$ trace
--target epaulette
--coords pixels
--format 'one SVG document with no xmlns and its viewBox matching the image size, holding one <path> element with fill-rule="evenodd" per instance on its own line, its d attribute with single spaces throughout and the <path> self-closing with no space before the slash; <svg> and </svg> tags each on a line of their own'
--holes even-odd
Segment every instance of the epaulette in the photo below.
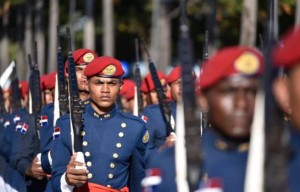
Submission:
<svg viewBox="0 0 300 192">
<path fill-rule="evenodd" d="M 121 112 L 120 114 L 124 117 L 128 119 L 130 119 L 138 122 L 144 125 L 146 123 L 139 117 L 137 117 L 129 113 L 125 113 Z"/>
</svg>

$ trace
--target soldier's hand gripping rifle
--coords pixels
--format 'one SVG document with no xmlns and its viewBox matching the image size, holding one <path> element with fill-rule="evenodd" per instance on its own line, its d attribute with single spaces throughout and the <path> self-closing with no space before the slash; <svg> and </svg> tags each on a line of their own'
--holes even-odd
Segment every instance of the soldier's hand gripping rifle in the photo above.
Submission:
<svg viewBox="0 0 300 192">
<path fill-rule="evenodd" d="M 169 104 L 166 99 L 166 95 L 164 94 L 164 90 L 159 79 L 155 65 L 152 60 L 148 51 L 146 44 L 142 38 L 142 42 L 144 49 L 144 50 L 148 58 L 148 65 L 150 73 L 151 73 L 152 79 L 154 83 L 158 99 L 159 103 L 160 110 L 161 110 L 166 127 L 166 135 L 168 136 L 172 133 L 174 133 L 174 130 L 172 126 L 171 125 L 171 112 Z"/>
<path fill-rule="evenodd" d="M 57 37 L 58 41 L 57 46 L 57 72 L 58 88 L 59 98 L 58 96 L 59 102 L 59 107 L 60 115 L 63 115 L 67 113 L 69 108 L 68 105 L 68 95 L 66 87 L 65 71 L 64 62 L 61 45 L 61 35 L 59 31 L 59 27 L 57 27 Z"/>
<path fill-rule="evenodd" d="M 69 101 L 71 126 L 72 138 L 71 136 L 73 151 L 77 153 L 77 157 L 83 158 L 81 160 L 77 159 L 77 161 L 84 161 L 83 154 L 78 152 L 82 152 L 82 138 L 81 134 L 83 127 L 83 122 L 82 118 L 83 110 L 83 106 L 80 99 L 78 89 L 77 79 L 76 75 L 74 58 L 73 57 L 71 41 L 70 29 L 68 28 L 67 28 L 68 50 L 68 69 L 69 91 Z"/>
<path fill-rule="evenodd" d="M 17 75 L 16 68 L 16 64 L 13 69 L 12 76 L 11 86 L 12 90 L 12 105 L 11 103 L 12 108 L 12 112 L 16 112 L 17 110 L 21 108 L 21 95 L 19 85 L 19 81 Z"/>
<path fill-rule="evenodd" d="M 200 137 L 200 131 L 199 127 L 200 121 L 199 116 L 196 112 L 195 91 L 195 82 L 194 78 L 192 74 L 193 68 L 193 54 L 191 40 L 189 36 L 189 32 L 188 19 L 186 13 L 186 0 L 181 0 L 180 5 L 181 10 L 179 50 L 179 54 L 180 62 L 182 66 L 182 81 L 183 97 L 182 102 L 177 103 L 177 115 L 176 119 L 177 131 L 177 138 L 175 148 L 175 161 L 177 176 L 177 191 L 188 191 L 192 189 L 197 185 L 201 172 L 199 168 L 201 164 Z M 194 172 L 198 176 L 193 176 L 192 171 L 196 171 Z"/>
<path fill-rule="evenodd" d="M 138 116 L 140 115 L 143 109 L 143 101 L 141 91 L 140 92 L 141 80 L 140 68 L 139 59 L 139 43 L 137 37 L 135 40 L 136 62 L 134 77 L 136 83 L 135 94 L 135 105 L 134 114 Z"/>
</svg>

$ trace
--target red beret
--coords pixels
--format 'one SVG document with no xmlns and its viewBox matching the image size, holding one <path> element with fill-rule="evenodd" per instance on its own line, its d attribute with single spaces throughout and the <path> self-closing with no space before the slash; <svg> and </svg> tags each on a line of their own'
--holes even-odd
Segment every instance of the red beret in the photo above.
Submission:
<svg viewBox="0 0 300 192">
<path fill-rule="evenodd" d="M 107 56 L 101 56 L 103 57 L 99 57 L 95 58 L 89 65 L 88 64 L 84 71 L 84 75 L 88 77 L 95 76 L 93 75 L 98 75 L 104 77 L 111 77 L 109 78 L 117 77 L 117 78 L 122 76 L 124 73 L 124 69 L 123 71 L 122 65 L 120 61 L 114 58 Z"/>
<path fill-rule="evenodd" d="M 131 86 L 133 87 L 130 87 L 127 91 L 124 96 L 127 100 L 133 99 L 134 97 L 135 91 L 134 93 L 135 89 L 135 86 Z"/>
<path fill-rule="evenodd" d="M 300 61 L 300 51 L 299 53 L 300 45 L 299 46 L 300 38 L 300 26 L 299 26 L 292 30 L 291 30 L 284 35 L 281 43 L 277 45 L 273 51 L 272 55 L 274 62 L 275 65 L 285 67 L 291 67 L 295 64 Z"/>
<path fill-rule="evenodd" d="M 151 73 L 149 73 L 143 80 L 141 84 L 141 86 L 140 90 L 145 93 L 147 93 L 155 89 L 155 87 L 154 83 L 152 79 Z M 165 74 L 159 71 L 157 71 L 158 77 L 160 80 L 162 85 L 164 86 L 166 84 L 166 80 L 167 78 Z"/>
<path fill-rule="evenodd" d="M 170 84 L 179 79 L 180 77 L 181 79 L 182 73 L 181 75 L 182 71 L 182 67 L 180 66 L 178 66 L 174 68 L 173 69 L 167 77 L 167 81 L 169 85 Z M 191 75 L 193 75 L 194 79 L 196 79 L 196 75 L 195 74 L 193 70 Z"/>
<path fill-rule="evenodd" d="M 180 78 L 181 78 L 182 74 L 181 76 L 182 70 L 181 66 L 178 66 L 174 68 L 173 69 L 167 77 L 167 81 L 169 85 L 170 84 Z"/>
<path fill-rule="evenodd" d="M 57 72 L 55 71 L 47 75 L 46 76 L 45 85 L 44 83 L 45 89 L 51 89 L 55 88 L 56 78 L 56 74 Z"/>
<path fill-rule="evenodd" d="M 45 75 L 41 75 L 40 78 L 40 86 L 41 90 L 45 90 L 46 88 L 45 84 L 46 86 L 47 77 L 48 79 L 47 74 L 43 74 Z"/>
<path fill-rule="evenodd" d="M 19 81 L 19 86 L 21 94 L 21 96 L 24 100 L 25 95 L 27 95 L 29 90 L 29 82 L 27 81 Z"/>
<path fill-rule="evenodd" d="M 124 79 L 123 82 L 122 88 L 119 93 L 120 96 L 121 94 L 121 96 L 126 94 L 127 92 L 130 88 L 135 86 L 135 82 L 131 80 L 127 79 Z"/>
<path fill-rule="evenodd" d="M 219 51 L 211 58 L 205 63 L 199 79 L 198 86 L 200 86 L 202 90 L 210 87 L 217 83 L 222 79 L 229 76 L 236 74 L 244 75 L 248 76 L 261 75 L 263 70 L 263 57 L 261 53 L 255 49 L 250 47 L 234 46 L 232 47 L 228 47 L 224 48 Z"/>
<path fill-rule="evenodd" d="M 73 54 L 75 65 L 85 65 L 89 63 L 94 60 L 97 56 L 97 54 L 93 51 L 89 49 L 78 49 L 74 51 L 73 50 Z M 67 70 L 68 66 L 68 62 L 69 63 L 67 59 L 65 63 L 65 67 Z"/>
</svg>

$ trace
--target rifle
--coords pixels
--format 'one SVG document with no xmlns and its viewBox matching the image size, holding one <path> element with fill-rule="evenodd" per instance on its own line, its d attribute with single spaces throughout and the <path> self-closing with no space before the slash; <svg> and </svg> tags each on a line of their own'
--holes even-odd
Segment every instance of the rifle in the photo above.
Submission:
<svg viewBox="0 0 300 192">
<path fill-rule="evenodd" d="M 202 68 L 204 64 L 208 59 L 209 56 L 208 51 L 209 37 L 209 33 L 207 29 L 205 32 L 205 38 L 203 50 L 203 57 L 201 67 Z M 204 129 L 209 127 L 208 119 L 208 111 L 205 111 L 201 109 L 201 136 L 202 134 Z M 206 108 L 205 110 L 207 110 Z"/>
<path fill-rule="evenodd" d="M 59 27 L 57 27 L 57 35 L 58 39 L 57 44 L 57 72 L 58 88 L 59 98 L 58 96 L 59 102 L 59 110 L 61 115 L 63 115 L 67 113 L 69 108 L 68 107 L 68 94 L 66 88 L 66 83 L 64 67 L 64 63 L 61 45 L 61 35 L 59 31 Z"/>
<path fill-rule="evenodd" d="M 182 125 L 176 125 L 179 127 L 184 126 L 180 129 L 178 127 L 177 133 L 177 139 L 175 149 L 175 155 L 176 169 L 177 175 L 182 174 L 187 176 L 187 178 L 181 178 L 181 180 L 177 179 L 178 191 L 187 191 L 185 184 L 187 179 L 188 184 L 190 189 L 193 189 L 198 184 L 198 179 L 201 175 L 201 171 L 199 168 L 201 164 L 200 137 L 200 131 L 199 127 L 200 121 L 199 116 L 195 114 L 196 109 L 195 96 L 195 84 L 194 79 L 192 75 L 193 65 L 193 60 L 192 47 L 191 40 L 189 36 L 189 32 L 188 19 L 186 13 L 186 0 L 181 0 L 180 5 L 181 10 L 180 23 L 179 55 L 181 66 L 182 64 L 182 74 L 183 96 L 182 103 L 177 103 L 179 111 L 177 111 L 177 123 L 181 118 Z M 198 173 L 195 179 L 189 170 L 194 170 Z M 178 133 L 179 130 L 182 132 L 182 135 Z M 185 163 L 186 167 L 180 166 Z M 184 114 L 189 114 L 185 117 Z M 183 186 L 185 188 L 180 188 Z"/>
<path fill-rule="evenodd" d="M 76 152 L 81 152 L 82 150 L 82 139 L 81 132 L 83 128 L 83 122 L 82 118 L 83 110 L 83 106 L 80 99 L 78 91 L 77 79 L 76 77 L 75 64 L 72 51 L 72 46 L 71 39 L 70 30 L 71 29 L 67 28 L 68 51 L 68 59 L 69 65 L 68 63 L 69 93 L 69 100 L 71 127 L 71 128 L 73 132 L 73 138 L 72 136 L 73 141 L 72 146 L 73 144 L 73 150 Z"/>
<path fill-rule="evenodd" d="M 17 76 L 16 67 L 17 66 L 14 66 L 12 74 L 12 80 L 11 84 L 12 90 L 12 112 L 16 112 L 17 110 L 21 108 L 21 95 L 19 85 L 19 81 Z"/>
<path fill-rule="evenodd" d="M 278 191 L 283 192 L 287 191 L 287 169 L 288 147 L 287 130 L 288 129 L 284 128 L 283 115 L 281 111 L 277 105 L 274 98 L 271 84 L 272 84 L 274 79 L 278 76 L 278 68 L 273 67 L 271 57 L 271 52 L 276 43 L 278 38 L 276 17 L 278 17 L 278 0 L 268 0 L 269 12 L 269 27 L 267 31 L 266 41 L 265 45 L 265 57 L 266 59 L 264 83 L 266 103 L 265 104 L 265 116 L 266 148 L 265 171 L 264 179 L 265 183 L 265 192 L 274 192 Z"/>
<path fill-rule="evenodd" d="M 166 127 L 166 135 L 168 136 L 172 133 L 174 133 L 174 131 L 171 125 L 171 112 L 169 104 L 166 99 L 166 95 L 164 93 L 163 88 L 159 79 L 155 65 L 152 60 L 149 53 L 145 43 L 143 39 L 142 38 L 142 42 L 144 49 L 144 50 L 148 58 L 148 65 L 155 87 L 159 103 L 160 111 L 162 112 L 164 123 L 165 121 Z"/>
<path fill-rule="evenodd" d="M 138 39 L 135 39 L 135 45 L 136 55 L 136 59 L 135 74 L 136 90 L 136 95 L 135 99 L 137 100 L 137 104 L 138 108 L 137 111 L 137 115 L 139 115 L 143 109 L 143 102 L 142 95 L 140 90 L 141 82 L 140 66 L 139 61 L 139 44 Z"/>
</svg>

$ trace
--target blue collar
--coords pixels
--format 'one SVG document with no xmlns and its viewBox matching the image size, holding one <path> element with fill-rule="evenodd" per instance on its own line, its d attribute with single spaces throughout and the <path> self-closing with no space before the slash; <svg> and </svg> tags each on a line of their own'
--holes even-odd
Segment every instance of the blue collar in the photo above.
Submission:
<svg viewBox="0 0 300 192">
<path fill-rule="evenodd" d="M 108 112 L 104 114 L 101 114 L 101 115 L 95 111 L 91 105 L 88 105 L 87 108 L 88 113 L 93 117 L 101 120 L 106 120 L 111 118 L 116 115 L 119 111 L 119 109 L 117 105 L 115 104 L 113 108 Z"/>
</svg>

